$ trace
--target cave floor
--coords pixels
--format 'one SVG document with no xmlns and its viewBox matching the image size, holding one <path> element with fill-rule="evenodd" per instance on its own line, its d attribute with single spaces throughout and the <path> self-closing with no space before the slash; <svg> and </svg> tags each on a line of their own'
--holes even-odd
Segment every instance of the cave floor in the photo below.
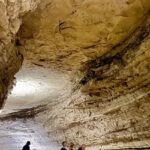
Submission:
<svg viewBox="0 0 150 150">
<path fill-rule="evenodd" d="M 29 140 L 31 141 L 31 149 L 34 150 L 55 150 L 59 149 L 59 148 L 50 142 L 46 133 L 40 126 L 36 125 L 34 121 L 25 121 L 21 120 L 17 121 L 13 120 L 15 121 L 10 120 L 12 121 L 1 121 L 0 124 L 0 150 L 21 150 L 23 145 Z"/>
</svg>

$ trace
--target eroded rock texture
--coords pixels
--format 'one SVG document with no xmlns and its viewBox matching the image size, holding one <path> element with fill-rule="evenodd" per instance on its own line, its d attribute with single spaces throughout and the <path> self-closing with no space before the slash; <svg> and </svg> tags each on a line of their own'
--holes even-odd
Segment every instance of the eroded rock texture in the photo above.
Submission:
<svg viewBox="0 0 150 150">
<path fill-rule="evenodd" d="M 13 0 L 0 0 L 0 47 L 0 106 L 1 108 L 4 102 L 4 99 L 6 99 L 8 91 L 8 89 L 11 89 L 12 83 L 12 82 L 14 79 L 14 74 L 18 71 L 21 66 L 23 58 L 21 51 L 17 48 L 16 35 L 21 24 L 21 19 L 20 19 L 24 14 L 30 10 L 34 10 L 35 7 L 36 9 L 36 4 L 38 1 L 35 3 L 34 1 L 30 0 L 31 1 Z"/>
<path fill-rule="evenodd" d="M 89 149 L 96 150 L 103 148 L 114 149 L 150 147 L 150 57 L 150 18 L 150 0 L 86 0 L 82 1 L 78 0 L 42 0 L 39 4 L 35 11 L 29 12 L 22 16 L 22 23 L 19 29 L 12 32 L 10 27 L 7 28 L 10 33 L 16 34 L 16 45 L 11 48 L 11 58 L 15 57 L 13 60 L 18 63 L 14 66 L 14 62 L 7 63 L 8 67 L 15 66 L 11 75 L 19 68 L 18 61 L 19 57 L 16 56 L 17 50 L 21 53 L 26 54 L 25 58 L 29 64 L 34 64 L 42 67 L 51 67 L 63 71 L 71 77 L 73 84 L 73 91 L 65 96 L 57 99 L 55 104 L 48 104 L 47 111 L 38 115 L 36 119 L 44 125 L 50 135 L 54 135 L 51 141 L 61 141 L 65 139 L 73 141 L 78 144 L 85 143 L 89 146 Z M 5 6 L 3 12 L 7 12 Z M 12 22 L 7 19 L 6 22 Z M 7 34 L 3 37 L 9 37 Z M 17 27 L 14 24 L 12 27 Z M 27 10 L 33 9 L 31 7 Z M 13 42 L 9 41 L 9 44 Z M 4 67 L 2 70 L 4 73 Z"/>
</svg>

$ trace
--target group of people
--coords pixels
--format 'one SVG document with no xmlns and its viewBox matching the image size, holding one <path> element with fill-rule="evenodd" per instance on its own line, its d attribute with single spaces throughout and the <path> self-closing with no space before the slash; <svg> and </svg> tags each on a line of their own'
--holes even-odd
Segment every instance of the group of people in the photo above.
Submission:
<svg viewBox="0 0 150 150">
<path fill-rule="evenodd" d="M 63 143 L 62 141 L 62 146 L 61 150 L 75 150 L 75 146 L 74 143 L 72 143 L 68 144 L 65 140 Z M 28 142 L 23 146 L 22 150 L 30 150 L 31 141 L 30 143 L 30 141 L 26 141 Z M 78 150 L 85 150 L 85 144 L 81 144 L 83 145 L 79 147 Z"/>
<path fill-rule="evenodd" d="M 65 141 L 62 142 L 62 146 L 61 150 L 75 150 L 75 146 L 74 143 L 71 143 L 69 144 Z M 83 145 L 79 147 L 78 150 L 85 150 L 85 144 L 81 144 Z"/>
</svg>

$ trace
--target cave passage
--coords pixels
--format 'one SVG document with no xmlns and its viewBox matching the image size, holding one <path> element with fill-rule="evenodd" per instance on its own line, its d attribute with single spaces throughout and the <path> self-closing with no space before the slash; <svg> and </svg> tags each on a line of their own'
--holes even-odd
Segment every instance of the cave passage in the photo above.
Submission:
<svg viewBox="0 0 150 150">
<path fill-rule="evenodd" d="M 32 144 L 32 149 L 36 150 L 40 149 L 49 150 L 61 145 L 62 141 L 72 142 L 78 147 L 83 144 L 87 145 L 86 150 L 149 149 L 150 145 L 150 42 L 150 0 L 0 0 L 0 103 L 0 145 L 2 150 L 20 149 L 29 140 Z"/>
</svg>

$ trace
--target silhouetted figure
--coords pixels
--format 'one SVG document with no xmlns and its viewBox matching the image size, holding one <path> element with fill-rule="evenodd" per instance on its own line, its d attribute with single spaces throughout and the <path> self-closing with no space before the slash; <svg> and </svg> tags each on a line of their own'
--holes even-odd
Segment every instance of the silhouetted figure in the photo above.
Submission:
<svg viewBox="0 0 150 150">
<path fill-rule="evenodd" d="M 71 141 L 69 150 L 74 150 L 74 142 L 73 144 Z"/>
<path fill-rule="evenodd" d="M 62 144 L 63 148 L 62 146 L 61 150 L 68 150 L 67 146 L 67 142 L 65 141 L 63 141 Z"/>
<path fill-rule="evenodd" d="M 82 144 L 81 148 L 80 146 L 78 150 L 85 150 L 85 146 L 86 148 L 85 144 Z"/>
<path fill-rule="evenodd" d="M 30 146 L 31 142 L 29 141 L 27 141 L 26 145 L 24 145 L 22 150 L 30 150 Z"/>
</svg>

